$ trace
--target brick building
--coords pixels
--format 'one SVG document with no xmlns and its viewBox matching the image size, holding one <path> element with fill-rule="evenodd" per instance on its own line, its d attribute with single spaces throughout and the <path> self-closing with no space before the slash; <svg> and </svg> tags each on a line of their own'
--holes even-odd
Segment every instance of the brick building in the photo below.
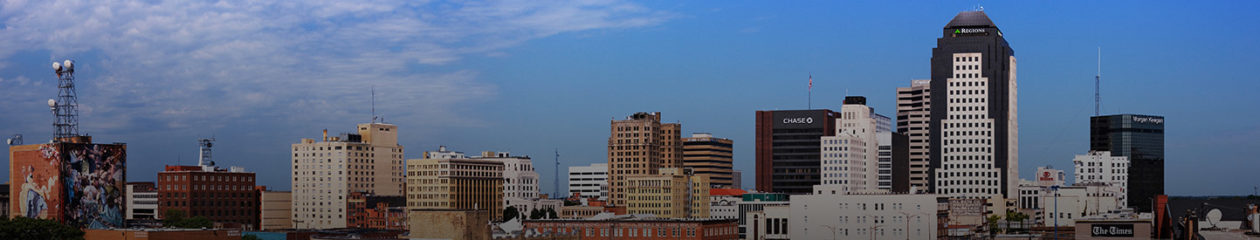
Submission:
<svg viewBox="0 0 1260 240">
<path fill-rule="evenodd" d="M 403 230 L 407 230 L 406 201 L 405 196 L 378 196 L 362 192 L 354 192 L 349 195 L 347 203 L 347 227 L 351 228 L 374 229 Z"/>
<path fill-rule="evenodd" d="M 525 220 L 523 223 L 525 231 L 536 231 L 545 235 L 568 236 L 575 236 L 581 239 L 633 239 L 637 240 L 672 239 L 707 240 L 730 239 L 736 239 L 738 233 L 736 219 L 672 219 L 638 218 L 625 215 L 604 219 L 592 220 L 588 219 L 578 220 L 565 219 L 557 220 Z"/>
<path fill-rule="evenodd" d="M 203 216 L 217 223 L 236 223 L 247 229 L 253 229 L 259 226 L 258 220 L 257 191 L 255 191 L 255 173 L 246 172 L 241 168 L 233 167 L 230 171 L 211 166 L 166 166 L 164 171 L 158 173 L 158 216 L 163 219 L 169 210 L 180 210 L 188 217 Z"/>
</svg>

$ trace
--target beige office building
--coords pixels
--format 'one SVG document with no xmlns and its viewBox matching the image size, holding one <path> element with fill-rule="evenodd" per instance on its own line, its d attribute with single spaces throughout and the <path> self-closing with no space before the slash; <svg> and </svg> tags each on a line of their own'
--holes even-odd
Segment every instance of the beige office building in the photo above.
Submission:
<svg viewBox="0 0 1260 240">
<path fill-rule="evenodd" d="M 407 159 L 407 191 L 406 198 L 409 211 L 422 210 L 490 210 L 491 219 L 500 219 L 502 214 L 504 191 L 504 164 L 498 161 L 461 158 L 449 159 L 433 159 Z"/>
<path fill-rule="evenodd" d="M 697 176 L 708 176 L 712 188 L 732 188 L 734 180 L 732 175 L 733 169 L 733 163 L 732 152 L 733 141 L 729 139 L 715 137 L 708 133 L 693 133 L 691 137 L 687 138 L 683 138 L 683 168 L 692 168 Z"/>
<path fill-rule="evenodd" d="M 671 168 L 662 168 L 657 175 L 647 175 L 631 176 L 627 178 L 628 188 L 628 204 L 626 209 L 628 214 L 654 214 L 658 217 L 665 218 L 709 218 L 709 177 L 694 174 L 691 169 Z"/>
<path fill-rule="evenodd" d="M 660 112 L 652 113 L 640 112 L 632 115 L 623 120 L 612 120 L 610 126 L 610 135 L 608 143 L 609 187 L 609 199 L 612 206 L 626 206 L 627 200 L 627 181 L 629 176 L 656 175 L 661 168 L 678 168 L 682 166 L 682 147 L 680 133 L 682 125 L 675 123 L 661 123 L 661 116 Z"/>
<path fill-rule="evenodd" d="M 268 191 L 264 190 L 259 192 L 259 214 L 261 230 L 265 230 L 288 229 L 293 228 L 292 208 L 292 196 L 291 192 L 285 191 Z"/>
<path fill-rule="evenodd" d="M 403 146 L 398 144 L 397 126 L 383 123 L 364 123 L 357 126 L 358 133 L 329 137 L 325 129 L 323 139 L 302 139 L 300 143 L 292 144 L 292 177 L 292 200 L 293 224 L 295 228 L 311 229 L 346 228 L 346 204 L 348 193 L 361 191 L 384 195 L 402 195 L 404 182 Z"/>
<path fill-rule="evenodd" d="M 908 136 L 909 141 L 909 186 L 925 190 L 929 185 L 929 161 L 930 157 L 929 138 L 929 128 L 931 99 L 930 80 L 913 80 L 910 87 L 897 88 L 898 97 L 897 104 L 897 131 Z"/>
</svg>

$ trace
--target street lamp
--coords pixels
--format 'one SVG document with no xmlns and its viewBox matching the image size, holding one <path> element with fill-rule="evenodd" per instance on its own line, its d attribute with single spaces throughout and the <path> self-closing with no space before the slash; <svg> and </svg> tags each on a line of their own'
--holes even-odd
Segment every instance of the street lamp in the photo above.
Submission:
<svg viewBox="0 0 1260 240">
<path fill-rule="evenodd" d="M 829 225 L 819 224 L 819 226 L 829 228 L 827 229 L 831 230 L 833 237 L 832 239 L 835 240 L 837 236 L 836 231 L 837 226 Z"/>
<path fill-rule="evenodd" d="M 909 240 L 910 239 L 909 235 L 910 225 L 910 219 L 913 215 L 913 217 L 917 217 L 922 218 L 923 213 L 914 214 L 903 212 L 899 212 L 904 216 L 904 220 L 906 223 L 906 227 L 904 230 L 905 236 L 906 234 L 906 239 Z"/>
<path fill-rule="evenodd" d="M 1053 191 L 1054 197 L 1054 211 L 1053 215 L 1054 219 L 1054 239 L 1058 239 L 1059 235 L 1058 234 L 1058 219 L 1059 215 L 1057 207 L 1057 199 L 1059 195 L 1058 190 L 1059 190 L 1059 186 L 1058 185 L 1054 185 L 1050 187 Z"/>
</svg>

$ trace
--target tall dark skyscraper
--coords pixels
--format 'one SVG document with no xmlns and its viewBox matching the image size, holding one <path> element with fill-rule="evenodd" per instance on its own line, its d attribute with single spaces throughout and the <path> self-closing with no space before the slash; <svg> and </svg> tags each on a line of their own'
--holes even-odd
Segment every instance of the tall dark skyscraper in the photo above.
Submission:
<svg viewBox="0 0 1260 240">
<path fill-rule="evenodd" d="M 1013 198 L 1018 184 L 1018 145 L 1016 63 L 1014 53 L 1002 33 L 984 11 L 968 11 L 957 14 L 943 29 L 931 59 L 931 103 L 929 129 L 931 182 L 934 192 L 948 197 L 981 199 L 992 198 Z"/>
<path fill-rule="evenodd" d="M 1151 211 L 1151 200 L 1157 195 L 1164 194 L 1164 117 L 1158 116 L 1127 114 L 1096 116 L 1091 117 L 1090 136 L 1090 146 L 1092 151 L 1110 151 L 1113 156 L 1125 156 L 1129 158 L 1130 163 L 1128 171 L 1128 205 L 1138 211 Z"/>
<path fill-rule="evenodd" d="M 835 135 L 836 119 L 840 117 L 840 113 L 824 109 L 815 110 L 756 111 L 756 187 L 757 191 L 796 194 L 810 193 L 814 185 L 821 184 L 821 137 Z"/>
</svg>

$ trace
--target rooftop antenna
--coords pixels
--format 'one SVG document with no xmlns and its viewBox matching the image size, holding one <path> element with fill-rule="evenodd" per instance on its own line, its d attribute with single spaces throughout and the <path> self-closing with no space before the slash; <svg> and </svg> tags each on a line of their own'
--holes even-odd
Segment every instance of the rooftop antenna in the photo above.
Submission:
<svg viewBox="0 0 1260 240">
<path fill-rule="evenodd" d="M 553 190 L 554 194 L 553 198 L 558 198 L 563 195 L 560 195 L 559 184 L 559 179 L 558 175 L 560 164 L 558 160 L 559 156 L 558 149 L 557 147 L 555 150 L 555 166 L 553 174 Z"/>
<path fill-rule="evenodd" d="M 1100 116 L 1100 103 L 1101 99 L 1100 94 L 1100 89 L 1101 67 L 1101 47 L 1098 47 L 1098 68 L 1095 81 L 1095 116 Z"/>
<path fill-rule="evenodd" d="M 58 85 L 59 91 L 57 99 L 48 99 L 48 105 L 55 116 L 54 129 L 54 141 L 58 141 L 79 136 L 78 129 L 77 93 L 74 82 L 74 61 L 70 60 L 65 60 L 62 62 L 53 62 L 52 66 L 58 78 Z"/>
<path fill-rule="evenodd" d="M 375 97 L 374 84 L 371 88 L 371 100 L 372 122 L 370 123 L 376 123 L 378 116 L 375 112 Z"/>
<path fill-rule="evenodd" d="M 203 167 L 216 165 L 212 160 L 212 150 L 213 142 L 216 140 L 212 137 L 213 138 L 203 138 L 198 140 L 200 153 L 198 160 L 198 166 Z"/>
</svg>

